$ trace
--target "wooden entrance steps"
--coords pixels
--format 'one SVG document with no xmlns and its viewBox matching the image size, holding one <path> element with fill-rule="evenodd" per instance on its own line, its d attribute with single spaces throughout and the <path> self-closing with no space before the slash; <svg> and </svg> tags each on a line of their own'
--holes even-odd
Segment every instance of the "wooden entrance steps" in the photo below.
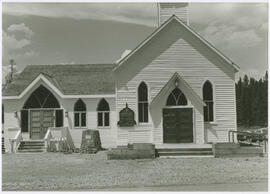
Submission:
<svg viewBox="0 0 270 194">
<path fill-rule="evenodd" d="M 23 142 L 22 140 L 19 146 L 18 151 L 20 153 L 36 153 L 43 152 L 47 151 L 45 149 L 45 142 L 42 140 L 24 140 Z"/>
<path fill-rule="evenodd" d="M 212 148 L 158 148 L 160 149 L 156 149 L 156 152 L 159 157 L 170 157 L 191 156 L 213 156 L 213 153 Z"/>
</svg>

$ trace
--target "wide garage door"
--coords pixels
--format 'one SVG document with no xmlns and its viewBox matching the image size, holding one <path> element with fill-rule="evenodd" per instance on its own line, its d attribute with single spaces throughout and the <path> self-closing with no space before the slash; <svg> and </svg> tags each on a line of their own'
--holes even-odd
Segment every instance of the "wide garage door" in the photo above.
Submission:
<svg viewBox="0 0 270 194">
<path fill-rule="evenodd" d="M 193 141 L 193 119 L 192 108 L 167 108 L 163 109 L 163 142 L 166 143 L 192 143 Z"/>
</svg>

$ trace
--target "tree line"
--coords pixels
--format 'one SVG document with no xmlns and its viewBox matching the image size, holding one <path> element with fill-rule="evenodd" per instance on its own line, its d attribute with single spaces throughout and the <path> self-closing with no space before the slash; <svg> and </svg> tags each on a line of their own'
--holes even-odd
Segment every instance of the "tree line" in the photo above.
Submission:
<svg viewBox="0 0 270 194">
<path fill-rule="evenodd" d="M 249 78 L 246 74 L 242 80 L 241 76 L 236 84 L 236 95 L 237 117 L 237 124 L 248 127 L 253 126 L 267 126 L 268 122 L 268 73 L 267 70 L 264 76 L 258 80 L 256 80 L 252 77 Z"/>
</svg>

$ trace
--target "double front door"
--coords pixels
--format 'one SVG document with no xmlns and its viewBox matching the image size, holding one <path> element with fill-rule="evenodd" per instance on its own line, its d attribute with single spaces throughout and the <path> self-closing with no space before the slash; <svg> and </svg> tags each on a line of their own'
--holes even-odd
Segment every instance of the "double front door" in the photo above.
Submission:
<svg viewBox="0 0 270 194">
<path fill-rule="evenodd" d="M 47 131 L 48 127 L 53 127 L 54 125 L 54 110 L 31 110 L 30 113 L 30 138 L 34 140 L 42 139 L 44 138 Z"/>
<path fill-rule="evenodd" d="M 192 108 L 167 108 L 163 109 L 163 142 L 166 143 L 192 143 L 193 141 L 193 113 Z"/>
</svg>

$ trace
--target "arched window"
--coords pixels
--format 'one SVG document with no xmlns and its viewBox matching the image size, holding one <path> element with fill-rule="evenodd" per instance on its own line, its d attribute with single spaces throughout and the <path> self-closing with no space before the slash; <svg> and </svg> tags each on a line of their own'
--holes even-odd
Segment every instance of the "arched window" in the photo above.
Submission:
<svg viewBox="0 0 270 194">
<path fill-rule="evenodd" d="M 27 100 L 23 107 L 23 109 L 40 108 L 60 108 L 60 106 L 57 100 L 53 94 L 45 87 L 42 85 L 40 85 L 31 95 Z"/>
<path fill-rule="evenodd" d="M 77 127 L 86 127 L 86 106 L 84 102 L 80 99 L 75 103 L 74 110 L 74 126 Z"/>
<path fill-rule="evenodd" d="M 206 81 L 203 86 L 203 101 L 205 102 L 206 106 L 204 108 L 204 121 L 206 122 L 210 122 L 214 120 L 213 105 L 214 101 L 213 103 L 213 92 L 212 83 L 211 85 L 210 81 Z"/>
<path fill-rule="evenodd" d="M 138 117 L 139 123 L 147 123 L 148 121 L 148 92 L 147 85 L 143 82 L 139 85 L 138 90 Z"/>
<path fill-rule="evenodd" d="M 175 88 L 170 94 L 167 99 L 167 101 L 166 105 L 169 106 L 174 106 L 187 105 L 187 100 L 185 96 L 179 88 Z"/>
<path fill-rule="evenodd" d="M 63 109 L 60 109 L 60 105 L 58 101 L 51 91 L 46 88 L 45 86 L 41 85 L 36 89 L 33 92 L 26 101 L 21 112 L 21 128 L 22 132 L 28 132 L 30 125 L 29 121 L 30 116 L 30 112 L 29 109 L 40 109 L 40 110 L 48 108 L 54 110 L 55 120 L 55 126 L 58 127 L 62 127 L 63 125 Z"/>
<path fill-rule="evenodd" d="M 108 102 L 103 98 L 104 99 L 101 99 L 99 103 L 97 108 L 98 120 L 98 125 L 99 127 L 106 126 L 110 126 L 110 110 Z"/>
</svg>

